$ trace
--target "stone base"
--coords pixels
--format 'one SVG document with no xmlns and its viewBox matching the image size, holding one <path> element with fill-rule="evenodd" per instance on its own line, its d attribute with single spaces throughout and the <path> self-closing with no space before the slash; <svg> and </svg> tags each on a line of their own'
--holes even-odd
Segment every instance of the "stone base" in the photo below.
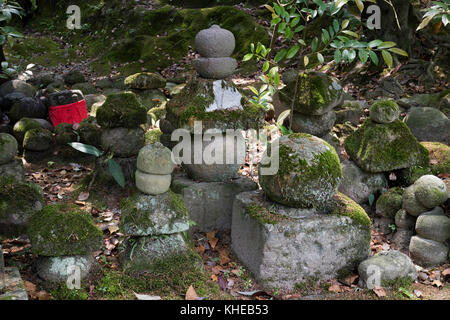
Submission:
<svg viewBox="0 0 450 320">
<path fill-rule="evenodd" d="M 196 182 L 190 179 L 185 175 L 176 175 L 172 181 L 171 189 L 175 192 L 181 194 L 190 216 L 191 220 L 195 221 L 196 225 L 190 227 L 190 232 L 200 231 L 205 232 L 220 229 L 230 229 L 231 227 L 233 201 L 236 195 L 242 192 L 256 190 L 258 187 L 256 183 L 246 177 L 242 176 L 237 179 L 226 182 Z"/>
<path fill-rule="evenodd" d="M 2 279 L 0 274 L 0 301 L 7 300 L 28 300 L 28 296 L 19 272 L 17 267 L 8 267 L 5 268 L 4 281 L 5 286 L 3 287 Z"/>
<path fill-rule="evenodd" d="M 40 162 L 47 158 L 48 158 L 52 156 L 52 148 L 49 149 L 45 151 L 33 151 L 25 149 L 23 151 L 23 157 L 27 162 L 32 163 Z"/>
<path fill-rule="evenodd" d="M 73 256 L 51 257 L 40 257 L 36 264 L 38 276 L 47 281 L 66 283 L 69 277 L 77 275 L 79 269 L 80 280 L 82 281 L 87 278 L 96 266 L 96 261 L 90 254 L 83 256 Z"/>
<path fill-rule="evenodd" d="M 269 288 L 288 289 L 293 289 L 296 283 L 302 283 L 309 280 L 327 280 L 356 268 L 360 262 L 367 258 L 370 250 L 369 246 L 371 237 L 369 225 L 360 223 L 346 215 L 320 213 L 312 209 L 300 209 L 286 207 L 276 203 L 265 200 L 264 193 L 259 190 L 238 194 L 234 200 L 231 240 L 232 238 L 232 249 L 239 259 L 252 273 L 261 284 Z M 345 203 L 338 203 L 338 206 L 345 206 Z M 356 205 L 352 202 L 351 206 Z"/>
<path fill-rule="evenodd" d="M 113 159 L 122 169 L 126 182 L 134 184 L 135 180 L 135 176 L 136 166 L 137 157 L 123 158 L 114 157 Z M 111 182 L 115 181 L 110 172 L 108 166 L 108 164 L 104 162 L 104 158 L 102 157 L 96 159 L 96 163 L 95 166 L 98 171 L 98 177 L 100 181 L 107 182 L 105 181 Z"/>
<path fill-rule="evenodd" d="M 20 159 L 15 159 L 14 161 L 4 164 L 0 165 L 0 175 L 1 177 L 5 177 L 9 176 L 14 178 L 15 180 L 19 182 L 23 182 L 25 178 L 24 175 L 24 170 L 22 162 Z"/>
<path fill-rule="evenodd" d="M 154 236 L 138 237 L 133 237 L 126 240 L 119 255 L 119 260 L 124 271 L 140 271 L 151 270 L 152 266 L 157 262 L 175 255 L 181 255 L 185 254 L 189 251 L 189 247 L 181 234 L 177 233 L 178 234 Z"/>
<path fill-rule="evenodd" d="M 448 244 L 422 238 L 416 235 L 411 238 L 409 247 L 410 255 L 411 259 L 417 264 L 423 267 L 432 267 L 446 263 L 449 259 L 449 249 Z"/>
</svg>

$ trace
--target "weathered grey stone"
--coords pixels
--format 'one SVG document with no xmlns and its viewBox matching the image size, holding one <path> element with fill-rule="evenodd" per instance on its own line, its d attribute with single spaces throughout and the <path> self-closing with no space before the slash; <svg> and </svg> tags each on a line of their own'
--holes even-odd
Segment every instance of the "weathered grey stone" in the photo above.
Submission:
<svg viewBox="0 0 450 320">
<path fill-rule="evenodd" d="M 368 202 L 369 196 L 374 195 L 380 192 L 388 186 L 386 177 L 381 173 L 367 173 L 360 169 L 356 164 L 349 160 L 346 160 L 341 163 L 343 176 L 338 190 L 351 198 L 359 204 L 362 204 Z"/>
<path fill-rule="evenodd" d="M 448 191 L 445 183 L 439 178 L 435 176 L 431 175 L 424 175 L 417 180 L 414 184 L 415 188 L 415 196 L 418 202 L 425 207 L 430 209 L 440 205 L 444 203 L 448 198 Z"/>
<path fill-rule="evenodd" d="M 31 120 L 35 121 L 42 127 L 40 128 L 46 129 L 52 132 L 54 131 L 54 127 L 53 127 L 52 123 L 51 123 L 45 119 L 37 118 L 31 118 Z"/>
<path fill-rule="evenodd" d="M 417 272 L 413 263 L 409 257 L 399 251 L 392 250 L 390 251 L 384 251 L 374 255 L 363 261 L 358 267 L 358 271 L 360 279 L 359 285 L 367 288 L 372 289 L 378 286 L 386 286 L 391 281 L 408 278 L 409 278 L 412 284 L 417 278 Z"/>
<path fill-rule="evenodd" d="M 402 204 L 402 208 L 409 214 L 416 217 L 420 215 L 422 213 L 428 211 L 428 209 L 419 203 L 416 199 L 415 193 L 416 189 L 416 185 L 412 185 L 405 189 L 405 190 L 403 194 Z"/>
<path fill-rule="evenodd" d="M 18 144 L 16 139 L 11 135 L 6 133 L 0 133 L 0 165 L 8 163 L 13 161 L 17 152 L 18 148 Z"/>
<path fill-rule="evenodd" d="M 137 189 L 142 192 L 146 194 L 154 195 L 158 195 L 166 192 L 169 190 L 171 182 L 171 175 L 169 174 L 164 175 L 152 174 L 148 174 L 143 172 L 139 170 L 136 170 L 135 177 L 135 181 Z"/>
<path fill-rule="evenodd" d="M 374 219 L 374 226 L 381 232 L 386 235 L 389 234 L 391 234 L 393 231 L 392 227 L 391 227 L 394 223 L 394 219 L 392 218 L 380 217 L 376 216 Z"/>
<path fill-rule="evenodd" d="M 144 173 L 166 175 L 172 173 L 175 166 L 172 160 L 172 156 L 171 151 L 160 143 L 157 142 L 153 144 L 147 145 L 140 149 L 137 160 L 137 168 Z"/>
<path fill-rule="evenodd" d="M 325 134 L 321 139 L 322 139 L 328 143 L 334 148 L 336 152 L 339 157 L 340 161 L 344 161 L 345 159 L 344 155 L 342 153 L 342 148 L 340 144 L 340 140 L 335 136 L 335 134 L 330 132 L 330 133 Z"/>
<path fill-rule="evenodd" d="M 308 133 L 317 137 L 321 137 L 329 133 L 333 126 L 335 122 L 336 118 L 335 112 L 332 110 L 324 114 L 319 116 L 311 115 L 305 115 L 294 111 L 292 122 L 292 130 L 295 132 L 299 132 Z"/>
<path fill-rule="evenodd" d="M 232 249 L 238 258 L 255 277 L 259 283 L 269 288 L 292 289 L 296 283 L 302 283 L 312 278 L 322 280 L 334 278 L 339 273 L 345 270 L 351 270 L 368 256 L 370 237 L 370 221 L 367 216 L 366 223 L 360 223 L 346 215 L 318 213 L 308 210 L 283 207 L 288 216 L 277 213 L 277 209 L 284 206 L 264 200 L 264 195 L 262 191 L 243 192 L 236 196 L 233 209 L 232 230 Z"/>
<path fill-rule="evenodd" d="M 114 161 L 120 166 L 124 175 L 126 182 L 134 184 L 135 180 L 136 165 L 137 157 L 136 156 L 132 157 L 125 158 L 121 157 L 114 157 Z M 108 165 L 105 161 L 104 157 L 96 158 L 95 164 L 95 168 L 98 172 L 99 177 L 106 183 L 111 183 L 115 184 L 116 183 L 110 172 Z"/>
<path fill-rule="evenodd" d="M 49 106 L 56 106 L 69 104 L 74 103 L 83 99 L 84 97 L 83 93 L 79 90 L 62 90 L 64 91 L 55 92 L 48 95 Z"/>
<path fill-rule="evenodd" d="M 9 112 L 9 116 L 12 121 L 15 122 L 19 120 L 24 117 L 35 118 L 47 118 L 47 108 L 39 99 L 30 97 L 25 97 L 13 103 Z"/>
<path fill-rule="evenodd" d="M 447 116 L 437 109 L 425 107 L 426 108 L 415 108 L 410 111 L 404 119 L 405 124 L 409 127 L 413 135 L 420 141 L 442 142 L 448 145 L 450 144 L 450 121 Z"/>
<path fill-rule="evenodd" d="M 375 122 L 381 124 L 390 123 L 398 119 L 400 115 L 400 109 L 398 105 L 394 101 L 388 100 L 379 100 L 372 105 L 370 109 L 370 119 Z"/>
<path fill-rule="evenodd" d="M 339 159 L 334 149 L 322 139 L 303 133 L 296 133 L 288 136 L 284 135 L 269 145 L 261 160 L 261 165 L 259 168 L 259 180 L 262 188 L 270 199 L 285 205 L 298 208 L 319 207 L 324 206 L 333 196 L 337 191 L 342 175 L 342 171 Z M 279 155 L 278 167 L 272 161 L 271 157 L 274 153 Z M 271 165 L 278 169 L 272 174 Z"/>
<path fill-rule="evenodd" d="M 173 179 L 171 189 L 175 192 L 181 194 L 189 213 L 190 219 L 197 223 L 189 229 L 192 232 L 198 231 L 207 232 L 214 230 L 222 230 L 231 228 L 231 222 L 233 202 L 236 195 L 242 192 L 256 190 L 259 186 L 247 177 L 241 176 L 237 179 L 230 180 L 229 182 L 196 182 L 188 178 L 184 175 L 176 175 Z"/>
<path fill-rule="evenodd" d="M 85 95 L 92 94 L 96 94 L 97 92 L 96 88 L 91 83 L 87 82 L 82 82 L 84 83 L 79 83 L 72 85 L 71 89 L 74 90 L 79 90 Z"/>
<path fill-rule="evenodd" d="M 394 234 L 392 240 L 392 241 L 396 246 L 396 248 L 402 251 L 407 252 L 409 251 L 409 247 L 410 241 L 413 235 L 414 235 L 414 230 L 397 229 Z"/>
<path fill-rule="evenodd" d="M 219 133 L 211 134 L 206 132 L 202 135 L 191 135 L 191 152 L 190 157 L 186 156 L 187 160 L 181 158 L 182 165 L 189 177 L 195 180 L 210 182 L 224 182 L 237 176 L 240 167 L 245 159 L 245 152 L 246 148 L 244 136 L 240 133 L 236 134 L 237 139 L 232 135 L 227 135 Z M 202 155 L 201 163 L 196 163 L 200 150 Z M 174 151 L 174 156 L 176 160 L 179 153 Z M 217 149 L 212 152 L 213 148 Z"/>
<path fill-rule="evenodd" d="M 0 96 L 5 96 L 13 92 L 17 92 L 17 91 L 22 93 L 26 96 L 28 97 L 32 97 L 34 96 L 36 92 L 36 88 L 33 86 L 21 80 L 11 80 L 4 83 L 0 86 Z"/>
<path fill-rule="evenodd" d="M 377 200 L 376 205 L 376 214 L 383 217 L 393 219 L 395 218 L 395 213 L 402 208 L 402 196 L 403 190 L 400 188 L 391 188 L 380 196 Z"/>
<path fill-rule="evenodd" d="M 209 79 L 223 79 L 233 74 L 237 67 L 237 62 L 234 58 L 226 57 L 220 58 L 199 58 L 193 61 L 193 65 L 195 69 L 200 75 L 201 77 Z"/>
<path fill-rule="evenodd" d="M 22 162 L 20 159 L 14 159 L 14 160 L 8 163 L 0 165 L 0 176 L 5 178 L 12 177 L 18 182 L 23 182 L 25 178 L 24 174 L 24 170 Z"/>
<path fill-rule="evenodd" d="M 91 111 L 92 106 L 96 103 L 103 102 L 106 100 L 106 96 L 102 94 L 87 94 L 86 96 L 85 94 L 86 107 L 88 111 Z"/>
<path fill-rule="evenodd" d="M 54 282 L 66 283 L 70 276 L 73 276 L 75 273 L 80 276 L 80 282 L 88 278 L 90 274 L 97 265 L 95 260 L 91 254 L 78 256 L 43 257 L 40 257 L 36 263 L 37 274 L 45 281 Z"/>
<path fill-rule="evenodd" d="M 448 255 L 449 249 L 447 245 L 440 242 L 437 242 L 432 240 L 424 239 L 418 236 L 413 236 L 411 239 L 409 249 L 412 260 L 417 264 L 423 267 L 431 267 L 439 265 L 445 263 L 448 259 Z"/>
<path fill-rule="evenodd" d="M 53 137 L 52 133 L 48 130 L 39 128 L 28 130 L 25 134 L 23 144 L 24 148 L 30 151 L 35 151 L 39 152 L 48 150 L 52 146 L 53 142 Z"/>
<path fill-rule="evenodd" d="M 52 156 L 52 149 L 48 149 L 43 151 L 33 151 L 25 149 L 23 150 L 23 154 L 22 156 L 25 161 L 29 163 L 38 163 L 45 160 L 46 159 L 51 160 L 49 156 Z"/>
<path fill-rule="evenodd" d="M 227 57 L 231 56 L 234 50 L 235 46 L 235 38 L 232 32 L 221 28 L 217 25 L 212 25 L 210 28 L 201 30 L 202 31 L 198 32 L 195 38 L 195 49 L 199 52 L 201 56 L 209 58 Z"/>
<path fill-rule="evenodd" d="M 69 85 L 73 85 L 79 83 L 83 83 L 87 80 L 86 79 L 83 73 L 77 70 L 73 70 L 64 75 L 64 82 Z"/>
<path fill-rule="evenodd" d="M 158 74 L 146 72 L 147 73 L 139 73 L 131 75 L 124 80 L 124 83 L 127 88 L 134 89 L 149 89 L 164 88 L 166 84 L 166 80 Z"/>
<path fill-rule="evenodd" d="M 122 206 L 121 231 L 127 235 L 136 236 L 149 236 L 179 233 L 189 230 L 189 217 L 188 212 L 182 200 L 181 196 L 170 191 L 159 195 L 149 195 L 139 194 L 123 202 Z"/>
<path fill-rule="evenodd" d="M 433 240 L 439 242 L 444 242 L 450 238 L 450 218 L 448 218 L 441 207 L 437 207 L 432 210 L 424 213 L 420 215 L 417 219 L 416 224 L 416 232 L 419 237 L 426 239 Z"/>
<path fill-rule="evenodd" d="M 156 236 L 140 237 L 129 238 L 125 241 L 120 253 L 119 257 L 122 267 L 125 271 L 138 270 L 144 270 L 151 267 L 156 261 L 169 258 L 170 256 L 186 254 L 188 252 L 189 248 L 181 234 L 177 233 L 176 234 Z"/>
<path fill-rule="evenodd" d="M 17 267 L 6 267 L 4 276 L 5 282 L 5 286 L 3 289 L 0 283 L 0 301 L 15 300 L 28 300 L 28 295 L 18 269 Z"/>
<path fill-rule="evenodd" d="M 398 228 L 406 230 L 414 230 L 416 222 L 416 218 L 413 216 L 407 213 L 405 209 L 401 209 L 399 210 L 398 210 L 395 216 L 395 223 L 397 227 Z"/>
<path fill-rule="evenodd" d="M 339 123 L 342 124 L 348 121 L 349 122 L 356 126 L 360 123 L 360 119 L 364 114 L 364 109 L 366 102 L 364 101 L 344 101 L 342 106 L 338 107 L 340 108 L 336 110 L 335 109 L 336 119 L 335 123 Z"/>
<path fill-rule="evenodd" d="M 145 145 L 145 134 L 142 128 L 131 129 L 118 127 L 120 128 L 105 129 L 102 133 L 101 138 L 101 144 L 104 150 L 108 149 L 110 147 L 116 156 L 121 157 L 129 157 L 134 156 L 138 154 L 140 149 Z"/>
</svg>

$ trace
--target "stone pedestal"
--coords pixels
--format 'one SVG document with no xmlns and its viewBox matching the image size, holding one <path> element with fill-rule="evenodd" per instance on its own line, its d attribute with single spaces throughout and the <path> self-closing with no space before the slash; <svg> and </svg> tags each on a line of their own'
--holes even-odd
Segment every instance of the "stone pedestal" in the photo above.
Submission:
<svg viewBox="0 0 450 320">
<path fill-rule="evenodd" d="M 171 189 L 182 196 L 189 213 L 190 218 L 197 224 L 190 227 L 190 232 L 200 231 L 205 232 L 220 229 L 231 229 L 232 208 L 234 199 L 236 195 L 242 192 L 255 190 L 258 188 L 257 184 L 247 177 L 241 176 L 236 179 L 230 180 L 227 182 L 196 182 L 188 178 L 186 175 L 178 174 L 173 179 Z"/>
<path fill-rule="evenodd" d="M 256 278 L 263 285 L 270 288 L 287 289 L 293 289 L 296 283 L 302 283 L 309 280 L 326 280 L 336 277 L 339 273 L 351 271 L 363 260 L 368 257 L 370 249 L 370 221 L 362 208 L 348 198 L 339 194 L 330 203 L 330 213 L 320 212 L 314 209 L 291 208 L 266 200 L 263 191 L 243 192 L 236 196 L 233 207 L 232 228 L 232 249 L 240 260 Z"/>
</svg>

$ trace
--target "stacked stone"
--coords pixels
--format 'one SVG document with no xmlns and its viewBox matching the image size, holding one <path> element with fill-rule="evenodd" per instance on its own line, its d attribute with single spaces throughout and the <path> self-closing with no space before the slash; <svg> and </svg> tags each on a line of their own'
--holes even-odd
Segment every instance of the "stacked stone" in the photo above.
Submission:
<svg viewBox="0 0 450 320">
<path fill-rule="evenodd" d="M 102 245 L 103 235 L 102 231 L 96 226 L 93 219 L 90 214 L 80 209 L 76 205 L 66 204 L 59 204 L 55 205 L 50 205 L 35 213 L 31 218 L 28 225 L 28 234 L 32 245 L 31 249 L 33 253 L 39 256 L 36 266 L 37 272 L 40 277 L 47 281 L 65 283 L 69 277 L 79 273 L 81 280 L 87 279 L 89 275 L 94 269 L 96 265 L 93 252 L 100 250 Z"/>
<path fill-rule="evenodd" d="M 448 200 L 448 191 L 445 183 L 437 177 L 432 175 L 425 175 L 420 178 L 412 185 L 406 189 L 403 195 L 403 208 L 407 214 L 416 218 L 415 227 L 416 235 L 411 238 L 409 245 L 410 255 L 414 262 L 424 267 L 429 267 L 438 265 L 444 263 L 448 260 L 449 246 L 448 240 L 450 239 L 450 220 L 440 206 Z"/>
<path fill-rule="evenodd" d="M 269 287 L 292 289 L 295 285 L 313 277 L 325 280 L 332 278 L 344 270 L 353 268 L 368 256 L 371 236 L 370 229 L 370 220 L 365 211 L 352 200 L 337 191 L 342 175 L 340 160 L 333 147 L 320 138 L 304 133 L 297 133 L 282 137 L 273 142 L 263 156 L 259 170 L 259 180 L 263 191 L 243 192 L 235 197 L 233 210 L 231 239 L 233 250 L 239 259 L 259 280 Z M 271 159 L 269 155 L 279 154 L 279 160 Z"/>
<path fill-rule="evenodd" d="M 336 120 L 336 115 L 333 109 L 341 104 L 343 100 L 343 90 L 337 80 L 325 74 L 318 72 L 312 72 L 308 73 L 303 73 L 298 75 L 298 79 L 293 79 L 280 91 L 278 96 L 281 103 L 285 105 L 288 110 L 293 102 L 294 104 L 294 112 L 292 118 L 292 131 L 306 133 L 319 137 L 325 138 L 332 128 Z M 292 101 L 296 90 L 297 97 L 296 100 Z"/>
<path fill-rule="evenodd" d="M 24 159 L 28 162 L 34 162 L 39 161 L 47 157 L 51 154 L 54 143 L 54 139 L 53 134 L 50 130 L 39 127 L 34 129 L 28 130 L 25 134 L 22 147 L 23 147 L 23 155 Z"/>
<path fill-rule="evenodd" d="M 137 99 L 135 94 L 131 92 L 121 92 L 108 95 L 105 102 L 98 109 L 96 114 L 97 118 L 97 122 L 102 128 L 100 143 L 103 150 L 111 150 L 114 154 L 114 159 L 122 169 L 127 182 L 134 182 L 134 174 L 136 167 L 136 158 L 139 151 L 144 145 L 145 141 L 145 131 L 139 126 L 146 123 L 146 110 Z M 99 158 L 96 164 L 101 176 L 107 180 L 113 180 L 105 161 Z"/>
<path fill-rule="evenodd" d="M 397 213 L 402 207 L 402 198 L 403 190 L 398 187 L 390 189 L 384 193 L 377 199 L 376 206 L 376 211 L 377 219 L 375 219 L 375 223 L 378 227 L 384 234 L 390 234 L 393 230 L 392 226 L 395 225 L 395 218 Z"/>
<path fill-rule="evenodd" d="M 135 271 L 149 269 L 155 262 L 176 255 L 186 254 L 189 249 L 182 234 L 189 229 L 189 218 L 187 210 L 180 196 L 169 190 L 171 179 L 171 174 L 174 168 L 170 150 L 158 142 L 153 144 L 147 145 L 140 150 L 137 160 L 136 181 L 137 188 L 142 192 L 123 202 L 122 208 L 121 231 L 131 237 L 125 241 L 124 247 L 120 254 L 120 259 L 125 271 Z"/>
<path fill-rule="evenodd" d="M 363 170 L 369 173 L 379 173 L 429 164 L 429 153 L 427 149 L 417 141 L 407 126 L 398 118 L 400 114 L 400 110 L 398 106 L 394 101 L 386 100 L 380 100 L 372 105 L 370 112 L 370 118 L 366 119 L 362 126 L 346 138 L 344 142 L 345 150 L 352 160 Z"/>
<path fill-rule="evenodd" d="M 16 139 L 11 135 L 7 133 L 0 133 L 0 176 L 3 178 L 13 177 L 16 181 L 20 182 L 24 181 L 24 170 L 23 165 L 20 159 L 16 159 L 16 155 L 18 150 L 18 144 Z"/>
<path fill-rule="evenodd" d="M 263 108 L 254 106 L 250 103 L 241 90 L 236 87 L 233 82 L 223 78 L 231 75 L 236 67 L 236 61 L 230 57 L 235 47 L 235 40 L 232 33 L 214 24 L 211 28 L 199 31 L 195 40 L 196 48 L 202 57 L 194 61 L 194 67 L 201 77 L 191 79 L 166 105 L 166 119 L 160 122 L 163 134 L 160 139 L 166 146 L 173 147 L 174 143 L 170 141 L 171 133 L 177 129 L 186 129 L 190 135 L 191 154 L 183 154 L 182 165 L 189 177 L 177 176 L 174 180 L 175 190 L 182 194 L 190 215 L 196 223 L 195 230 L 208 231 L 215 229 L 226 229 L 231 226 L 232 200 L 237 194 L 243 191 L 256 189 L 257 185 L 237 173 L 245 158 L 246 146 L 242 131 L 251 128 L 257 129 L 262 126 L 265 112 Z M 224 149 L 215 151 L 215 155 L 207 153 L 214 147 Z M 233 135 L 226 133 L 229 128 Z M 196 121 L 200 122 L 197 128 Z M 211 160 L 209 156 L 216 157 Z M 234 156 L 230 157 L 232 151 Z"/>
<path fill-rule="evenodd" d="M 0 244 L 0 301 L 15 300 L 28 300 L 28 296 L 26 291 L 19 271 L 17 267 L 4 267 L 4 263 L 3 250 Z"/>
</svg>

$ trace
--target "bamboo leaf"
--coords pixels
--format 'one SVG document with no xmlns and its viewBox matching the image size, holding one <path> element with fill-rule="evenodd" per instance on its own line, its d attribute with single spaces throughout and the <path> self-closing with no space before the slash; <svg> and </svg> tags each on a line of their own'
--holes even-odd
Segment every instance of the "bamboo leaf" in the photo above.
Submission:
<svg viewBox="0 0 450 320">
<path fill-rule="evenodd" d="M 123 188 L 124 188 L 125 184 L 125 180 L 122 169 L 113 159 L 109 159 L 108 162 L 108 167 L 111 174 L 117 183 Z"/>
</svg>

